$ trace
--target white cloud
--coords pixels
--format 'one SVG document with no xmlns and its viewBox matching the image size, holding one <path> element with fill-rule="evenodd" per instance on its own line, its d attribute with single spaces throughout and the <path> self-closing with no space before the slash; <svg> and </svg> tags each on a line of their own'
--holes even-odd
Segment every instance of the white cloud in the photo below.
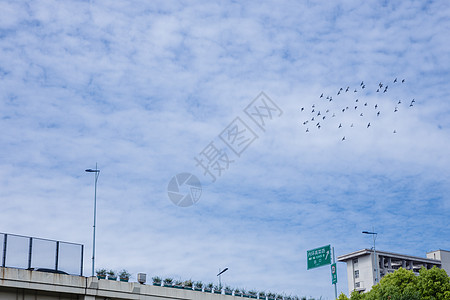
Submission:
<svg viewBox="0 0 450 300">
<path fill-rule="evenodd" d="M 99 162 L 97 266 L 120 269 L 193 280 L 214 281 L 219 268 L 231 268 L 223 277 L 225 283 L 242 288 L 266 290 L 333 299 L 328 268 L 306 271 L 306 250 L 327 244 L 333 244 L 337 255 L 372 245 L 360 232 L 375 227 L 381 249 L 422 256 L 429 250 L 450 248 L 447 240 L 450 202 L 448 198 L 449 140 L 448 67 L 448 4 L 441 0 L 433 3 L 410 2 L 392 3 L 345 1 L 325 5 L 319 2 L 205 3 L 176 4 L 163 1 L 146 3 L 88 1 L 4 2 L 0 14 L 0 165 L 1 231 L 83 243 L 86 247 L 85 257 L 90 257 L 92 227 L 93 177 L 83 171 Z M 218 135 L 238 115 L 260 136 L 252 145 L 212 184 L 193 160 L 212 140 L 220 144 Z M 165 192 L 170 178 L 181 171 L 197 174 L 203 185 L 202 199 L 193 207 L 181 208 L 172 205 Z M 283 109 L 283 115 L 269 123 L 263 133 L 242 111 L 262 90 Z M 347 292 L 345 267 L 339 264 L 339 290 Z M 313 103 L 321 112 L 320 130 L 311 120 Z M 389 86 L 388 93 L 375 93 L 379 81 Z M 90 274 L 90 260 L 85 259 L 85 274 Z M 320 94 L 333 97 L 333 102 L 319 98 Z M 338 95 L 339 88 L 352 87 Z"/>
</svg>

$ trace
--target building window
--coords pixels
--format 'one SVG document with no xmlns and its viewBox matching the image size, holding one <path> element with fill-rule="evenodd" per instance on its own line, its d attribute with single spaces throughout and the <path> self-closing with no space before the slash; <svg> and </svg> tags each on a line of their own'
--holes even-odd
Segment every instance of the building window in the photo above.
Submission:
<svg viewBox="0 0 450 300">
<path fill-rule="evenodd" d="M 360 286 L 360 282 L 356 282 L 355 285 L 356 288 L 359 288 Z"/>
<path fill-rule="evenodd" d="M 358 259 L 356 258 L 357 259 L 353 259 L 353 264 L 358 264 Z"/>
<path fill-rule="evenodd" d="M 355 270 L 354 272 L 354 276 L 355 278 L 359 278 L 359 270 Z"/>
</svg>

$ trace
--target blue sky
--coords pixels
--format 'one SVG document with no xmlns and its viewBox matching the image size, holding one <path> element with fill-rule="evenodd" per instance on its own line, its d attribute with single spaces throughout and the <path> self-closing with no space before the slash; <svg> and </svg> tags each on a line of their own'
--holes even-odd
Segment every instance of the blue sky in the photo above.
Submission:
<svg viewBox="0 0 450 300">
<path fill-rule="evenodd" d="M 431 250 L 450 249 L 449 147 L 450 129 L 449 79 L 450 51 L 447 37 L 450 27 L 450 4 L 446 1 L 301 1 L 228 2 L 224 1 L 113 1 L 86 1 L 0 1 L 0 196 L 1 206 L 0 231 L 85 244 L 85 267 L 89 276 L 93 212 L 93 176 L 83 171 L 98 164 L 101 171 L 98 183 L 97 266 L 161 276 L 214 282 L 219 268 L 230 268 L 222 277 L 224 283 L 235 287 L 333 299 L 329 267 L 306 271 L 306 250 L 331 244 L 339 255 L 372 246 L 372 238 L 360 233 L 373 228 L 378 232 L 377 249 L 420 256 Z M 175 206 L 167 196 L 167 185 L 173 176 L 184 171 L 196 175 L 203 185 L 202 196 L 196 204 L 186 208 Z M 213 183 L 196 164 L 195 158 L 212 140 L 235 161 Z M 238 157 L 221 142 L 219 135 L 238 116 L 259 137 Z M 263 131 L 243 112 L 262 90 L 283 112 L 273 117 Z M 338 264 L 338 290 L 347 293 L 345 264 Z M 382 91 L 376 92 L 382 82 Z"/>
</svg>

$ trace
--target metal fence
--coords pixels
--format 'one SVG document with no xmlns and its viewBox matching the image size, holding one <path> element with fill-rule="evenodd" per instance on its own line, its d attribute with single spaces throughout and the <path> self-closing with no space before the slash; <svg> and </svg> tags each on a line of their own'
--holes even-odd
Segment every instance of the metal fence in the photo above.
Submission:
<svg viewBox="0 0 450 300">
<path fill-rule="evenodd" d="M 67 242 L 10 234 L 0 232 L 0 254 L 2 259 L 0 262 L 2 267 L 7 267 L 25 269 L 35 269 L 40 268 L 49 269 L 57 271 L 63 271 L 69 274 L 83 276 L 83 257 L 84 245 Z"/>
</svg>

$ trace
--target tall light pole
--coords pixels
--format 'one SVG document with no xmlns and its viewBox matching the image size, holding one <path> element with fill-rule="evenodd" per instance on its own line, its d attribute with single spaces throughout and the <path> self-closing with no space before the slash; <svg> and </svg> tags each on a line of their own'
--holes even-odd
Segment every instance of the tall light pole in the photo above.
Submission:
<svg viewBox="0 0 450 300">
<path fill-rule="evenodd" d="M 362 231 L 363 234 L 368 234 L 373 236 L 374 250 L 375 268 L 375 284 L 379 283 L 378 282 L 378 265 L 376 252 L 375 243 L 376 238 L 377 234 L 376 232 Z"/>
<path fill-rule="evenodd" d="M 92 263 L 92 276 L 94 276 L 95 262 L 95 245 L 96 221 L 96 199 L 97 183 L 100 171 L 97 167 L 97 162 L 96 165 L 95 169 L 86 169 L 85 172 L 91 173 L 95 173 L 95 182 L 94 201 L 94 211 L 93 230 L 93 244 Z"/>
<path fill-rule="evenodd" d="M 223 269 L 225 270 L 220 270 L 220 267 L 219 269 L 219 273 L 217 275 L 219 278 L 219 287 L 220 291 L 222 289 L 221 280 L 221 274 L 222 274 L 228 270 L 228 268 Z"/>
</svg>

